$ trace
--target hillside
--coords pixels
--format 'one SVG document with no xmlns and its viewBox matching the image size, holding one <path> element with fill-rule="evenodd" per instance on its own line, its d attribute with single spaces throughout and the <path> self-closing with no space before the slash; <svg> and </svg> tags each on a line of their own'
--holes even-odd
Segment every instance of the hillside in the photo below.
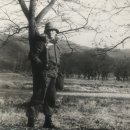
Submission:
<svg viewBox="0 0 130 130">
<path fill-rule="evenodd" d="M 6 43 L 6 45 L 1 48 L 0 49 L 0 71 L 5 71 L 9 70 L 14 71 L 18 69 L 24 69 L 23 67 L 24 65 L 22 64 L 29 64 L 28 58 L 29 46 L 28 42 L 24 43 L 23 42 L 18 40 L 18 39 L 19 38 L 13 37 Z M 85 47 L 83 47 L 78 45 L 74 43 L 69 41 L 70 47 L 66 41 L 62 40 L 63 41 L 59 41 L 58 45 L 60 49 L 61 52 L 65 53 L 69 53 L 73 50 L 70 49 L 73 48 L 74 53 L 75 51 L 80 52 L 84 51 L 89 48 Z M 3 42 L 0 42 L 0 46 L 2 43 Z M 28 67 L 30 66 L 28 65 L 27 65 Z"/>
<path fill-rule="evenodd" d="M 1 48 L 0 49 L 0 71 L 2 71 L 11 70 L 11 71 L 16 69 L 16 66 L 17 68 L 20 64 L 22 67 L 23 61 L 26 63 L 28 59 L 27 58 L 29 48 L 28 44 L 26 44 L 17 40 L 16 38 L 12 38 Z"/>
<path fill-rule="evenodd" d="M 69 53 L 73 51 L 74 52 L 81 52 L 91 49 L 91 48 L 85 46 L 81 46 L 70 41 L 69 40 L 69 44 L 67 41 L 63 40 L 61 41 L 59 41 L 58 46 L 59 46 L 62 53 Z"/>
<path fill-rule="evenodd" d="M 4 71 L 9 70 L 13 71 L 19 69 L 24 69 L 23 67 L 26 63 L 28 67 L 30 67 L 29 65 L 28 56 L 29 48 L 29 44 L 27 42 L 25 43 L 22 42 L 17 39 L 18 38 L 12 37 L 8 42 L 3 48 L 0 48 L 0 71 Z M 73 48 L 73 52 L 81 52 L 92 49 L 92 48 L 87 47 L 85 46 L 81 46 L 74 43 L 70 41 L 69 42 L 69 46 L 68 43 L 64 40 L 60 41 L 59 41 L 58 45 L 62 53 L 68 53 L 72 52 L 72 49 L 70 48 Z M 116 49 L 108 53 L 109 57 L 118 58 L 130 57 L 130 51 L 129 49 L 125 50 L 122 50 Z"/>
<path fill-rule="evenodd" d="M 123 50 L 120 49 L 116 49 L 112 51 L 107 53 L 110 57 L 115 58 L 121 58 L 121 59 L 130 57 L 130 49 L 121 49 Z"/>
</svg>

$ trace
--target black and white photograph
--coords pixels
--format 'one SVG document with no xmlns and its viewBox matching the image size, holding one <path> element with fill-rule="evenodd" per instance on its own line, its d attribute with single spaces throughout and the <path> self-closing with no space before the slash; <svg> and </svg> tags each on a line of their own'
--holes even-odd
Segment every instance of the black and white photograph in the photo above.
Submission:
<svg viewBox="0 0 130 130">
<path fill-rule="evenodd" d="M 130 0 L 0 0 L 0 130 L 130 130 Z"/>
</svg>

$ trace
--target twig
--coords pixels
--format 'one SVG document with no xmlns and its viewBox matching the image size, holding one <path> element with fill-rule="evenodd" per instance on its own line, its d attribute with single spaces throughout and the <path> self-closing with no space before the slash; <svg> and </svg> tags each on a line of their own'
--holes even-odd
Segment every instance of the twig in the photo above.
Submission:
<svg viewBox="0 0 130 130">
<path fill-rule="evenodd" d="M 97 55 L 100 55 L 105 54 L 110 51 L 112 50 L 123 43 L 127 40 L 130 39 L 130 36 L 127 37 L 122 40 L 122 41 L 115 45 L 109 48 L 106 48 L 102 50 L 104 52 L 100 53 L 97 53 Z"/>
<path fill-rule="evenodd" d="M 12 1 L 8 3 L 1 6 L 0 7 L 1 8 L 2 8 L 11 4 L 15 1 L 13 0 Z"/>
<path fill-rule="evenodd" d="M 66 39 L 66 41 L 68 45 L 71 50 L 71 54 L 72 54 L 74 50 L 71 46 L 68 40 L 66 35 L 64 34 L 63 34 Z"/>
<path fill-rule="evenodd" d="M 86 18 L 80 14 L 80 16 L 82 16 L 86 21 L 86 23 L 80 27 L 72 29 L 69 29 L 58 33 L 67 33 L 65 32 L 69 33 L 68 32 L 76 31 L 87 28 L 86 26 L 87 26 L 89 18 L 94 7 L 96 6 L 94 4 L 93 8 L 92 7 L 89 13 L 87 18 Z M 94 28 L 93 30 L 95 30 Z M 90 27 L 89 26 L 89 28 L 90 28 Z M 92 28 L 91 27 L 91 29 L 92 29 Z"/>
<path fill-rule="evenodd" d="M 6 39 L 6 41 L 5 39 L 0 47 L 1 48 L 3 48 L 8 42 L 10 38 L 16 34 L 20 33 L 20 31 L 24 30 L 22 29 L 27 29 L 28 27 L 29 26 L 24 26 L 26 27 L 17 28 L 17 30 L 11 34 L 11 32 L 9 28 L 9 33 Z"/>
</svg>

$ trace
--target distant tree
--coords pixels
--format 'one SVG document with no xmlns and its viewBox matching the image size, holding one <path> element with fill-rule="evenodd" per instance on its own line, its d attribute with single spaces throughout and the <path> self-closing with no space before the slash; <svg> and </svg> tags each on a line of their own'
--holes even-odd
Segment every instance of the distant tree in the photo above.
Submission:
<svg viewBox="0 0 130 130">
<path fill-rule="evenodd" d="M 117 60 L 116 58 L 115 64 L 114 75 L 116 78 L 116 80 L 121 81 L 127 81 L 130 75 L 130 58 L 127 58 L 123 59 L 119 59 Z"/>
<path fill-rule="evenodd" d="M 107 54 L 101 55 L 100 56 L 95 53 L 97 52 L 93 49 L 94 50 L 90 50 L 83 52 L 76 52 L 71 55 L 69 54 L 64 54 L 63 57 L 62 62 L 63 60 L 62 65 L 64 69 L 64 71 L 67 75 L 71 75 L 75 74 L 79 76 L 79 78 L 81 74 L 82 76 L 83 74 L 84 78 L 91 79 L 99 79 L 100 75 L 102 78 L 102 80 L 106 80 L 108 79 L 108 75 L 110 72 L 111 74 L 113 70 L 112 70 L 114 63 L 113 64 L 113 59 L 108 56 Z"/>
</svg>

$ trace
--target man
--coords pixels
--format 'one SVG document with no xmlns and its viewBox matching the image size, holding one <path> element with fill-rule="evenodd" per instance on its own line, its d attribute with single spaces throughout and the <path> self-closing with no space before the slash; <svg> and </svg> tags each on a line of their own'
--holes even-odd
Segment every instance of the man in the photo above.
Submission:
<svg viewBox="0 0 130 130">
<path fill-rule="evenodd" d="M 56 38 L 59 31 L 54 27 L 53 23 L 50 23 L 50 22 L 45 25 L 45 32 L 44 30 L 45 36 L 42 36 L 37 33 L 36 34 L 36 39 L 35 43 L 36 43 L 32 52 L 30 52 L 29 57 L 31 61 L 33 78 L 33 95 L 32 95 L 30 103 L 27 110 L 28 123 L 28 127 L 34 127 L 35 120 L 38 113 L 39 108 L 42 107 L 42 112 L 44 113 L 45 117 L 45 121 L 43 127 L 46 128 L 55 128 L 55 127 L 52 122 L 52 118 L 53 110 L 55 106 L 56 94 L 56 90 L 55 86 L 56 78 L 58 74 L 58 67 L 60 63 L 60 52 L 56 44 L 57 44 L 57 40 Z M 49 45 L 53 45 L 51 50 L 48 47 Z"/>
</svg>

